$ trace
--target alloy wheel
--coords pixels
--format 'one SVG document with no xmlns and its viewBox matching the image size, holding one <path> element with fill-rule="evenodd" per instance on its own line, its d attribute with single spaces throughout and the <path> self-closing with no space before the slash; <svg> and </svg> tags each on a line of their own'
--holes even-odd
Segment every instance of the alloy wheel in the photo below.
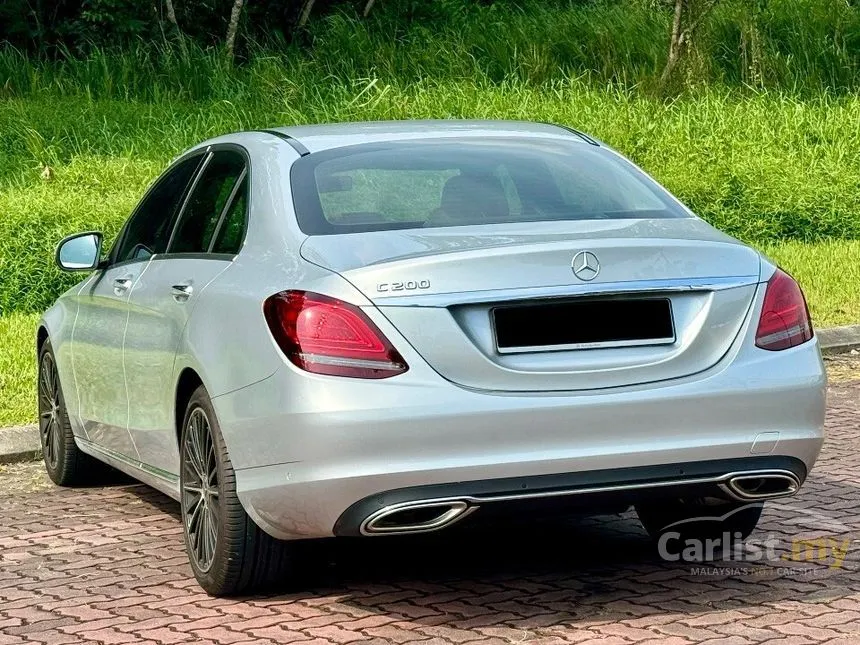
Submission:
<svg viewBox="0 0 860 645">
<path fill-rule="evenodd" d="M 218 538 L 220 519 L 220 495 L 215 447 L 212 438 L 209 420 L 204 410 L 198 406 L 189 415 L 184 435 L 184 454 L 181 486 L 183 515 L 190 554 L 194 559 L 197 567 L 201 572 L 207 572 L 211 567 L 214 559 Z"/>
<path fill-rule="evenodd" d="M 49 469 L 56 470 L 58 463 L 63 431 L 62 422 L 62 413 L 60 397 L 59 379 L 55 361 L 50 352 L 45 352 L 42 357 L 40 366 L 38 399 L 39 415 L 39 426 L 44 458 Z"/>
</svg>

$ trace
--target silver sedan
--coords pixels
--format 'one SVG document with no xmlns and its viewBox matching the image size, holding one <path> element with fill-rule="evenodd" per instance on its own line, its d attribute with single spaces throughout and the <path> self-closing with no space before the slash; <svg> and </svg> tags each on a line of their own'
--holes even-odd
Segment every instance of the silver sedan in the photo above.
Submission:
<svg viewBox="0 0 860 645">
<path fill-rule="evenodd" d="M 294 540 L 335 536 L 387 536 L 468 526 L 490 517 L 519 518 L 573 512 L 618 512 L 634 505 L 648 533 L 659 540 L 669 526 L 683 539 L 743 539 L 756 527 L 763 500 L 795 494 L 815 461 L 823 440 L 825 374 L 803 295 L 795 281 L 759 253 L 704 223 L 631 162 L 585 134 L 562 127 L 530 123 L 441 121 L 342 124 L 242 132 L 205 141 L 184 153 L 153 183 L 105 255 L 100 232 L 84 232 L 65 239 L 56 250 L 58 265 L 90 274 L 45 313 L 37 329 L 40 428 L 47 471 L 57 484 L 79 484 L 93 472 L 94 459 L 109 464 L 179 500 L 189 560 L 201 587 L 213 594 L 237 593 L 289 578 L 296 563 Z"/>
</svg>

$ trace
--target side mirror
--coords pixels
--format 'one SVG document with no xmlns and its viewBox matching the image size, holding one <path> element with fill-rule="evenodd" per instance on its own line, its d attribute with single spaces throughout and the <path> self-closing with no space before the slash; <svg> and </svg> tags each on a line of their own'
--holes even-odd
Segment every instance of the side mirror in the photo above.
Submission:
<svg viewBox="0 0 860 645">
<path fill-rule="evenodd" d="M 88 271 L 97 268 L 100 262 L 103 235 L 99 232 L 83 232 L 64 238 L 57 247 L 56 258 L 57 265 L 64 271 Z"/>
</svg>

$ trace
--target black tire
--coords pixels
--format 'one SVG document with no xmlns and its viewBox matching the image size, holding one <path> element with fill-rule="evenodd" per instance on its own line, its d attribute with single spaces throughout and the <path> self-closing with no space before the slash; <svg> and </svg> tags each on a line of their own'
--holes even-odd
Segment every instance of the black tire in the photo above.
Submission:
<svg viewBox="0 0 860 645">
<path fill-rule="evenodd" d="M 43 459 L 48 475 L 55 484 L 62 486 L 74 486 L 88 482 L 97 468 L 97 461 L 81 451 L 75 443 L 65 404 L 54 355 L 50 340 L 45 340 L 39 354 L 37 403 L 39 415 L 39 432 Z"/>
<path fill-rule="evenodd" d="M 288 581 L 293 570 L 290 544 L 273 538 L 260 529 L 246 513 L 236 494 L 235 475 L 211 401 L 204 387 L 200 385 L 191 396 L 184 415 L 180 451 L 181 464 L 180 471 L 181 510 L 186 549 L 194 575 L 203 589 L 211 595 L 222 596 L 261 590 Z"/>
<path fill-rule="evenodd" d="M 703 542 L 707 540 L 716 541 L 714 552 L 718 555 L 723 553 L 723 541 L 727 535 L 729 539 L 729 547 L 736 543 L 744 540 L 755 530 L 763 510 L 763 502 L 741 502 L 706 499 L 682 499 L 659 501 L 637 504 L 636 509 L 640 521 L 652 539 L 658 542 L 665 533 L 671 532 L 680 545 L 689 540 Z"/>
</svg>

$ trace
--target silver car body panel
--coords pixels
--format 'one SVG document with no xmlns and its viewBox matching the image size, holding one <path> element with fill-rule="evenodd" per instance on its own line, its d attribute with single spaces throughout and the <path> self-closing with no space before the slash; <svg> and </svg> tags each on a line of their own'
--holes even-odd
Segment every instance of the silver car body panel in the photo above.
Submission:
<svg viewBox="0 0 860 645">
<path fill-rule="evenodd" d="M 52 341 L 71 422 L 81 448 L 176 497 L 179 471 L 175 395 L 180 376 L 193 370 L 211 396 L 236 473 L 239 498 L 256 523 L 279 538 L 332 536 L 336 521 L 347 508 L 366 496 L 412 486 L 767 455 L 793 456 L 811 469 L 822 443 L 826 383 L 817 340 L 777 353 L 756 348 L 753 340 L 767 282 L 776 268 L 764 257 L 692 216 L 688 219 L 528 223 L 307 237 L 297 225 L 289 173 L 300 154 L 279 135 L 250 131 L 207 141 L 188 152 L 227 142 L 244 148 L 251 160 L 249 214 L 244 246 L 233 260 L 153 258 L 98 271 L 57 300 L 40 322 Z M 671 299 L 679 335 L 673 344 L 511 354 L 495 352 L 487 324 L 488 307 L 507 300 L 628 294 L 662 294 Z M 360 306 L 410 365 L 407 373 L 379 381 L 317 375 L 299 370 L 282 355 L 261 313 L 264 299 L 287 288 L 322 293 Z M 279 129 L 313 153 L 327 148 L 414 137 L 518 136 L 563 138 L 592 144 L 552 125 L 453 121 L 336 125 Z M 574 253 L 588 249 L 600 257 L 601 271 L 590 283 L 579 280 L 570 269 Z M 168 286 L 178 279 L 194 282 L 194 294 L 183 304 L 173 301 Z M 378 290 L 380 284 L 419 282 L 429 280 L 428 289 L 396 292 Z M 128 294 L 116 297 L 112 280 L 130 276 Z"/>
<path fill-rule="evenodd" d="M 140 462 L 160 470 L 175 472 L 178 455 L 176 439 L 175 395 L 176 385 L 175 363 L 178 348 L 194 340 L 185 337 L 187 325 L 210 283 L 230 266 L 230 261 L 216 259 L 180 258 L 161 259 L 157 257 L 150 261 L 134 286 L 128 301 L 128 317 L 123 347 L 123 373 L 128 396 L 127 428 Z M 188 297 L 178 297 L 172 293 L 173 285 L 184 285 L 193 288 Z"/>
</svg>

